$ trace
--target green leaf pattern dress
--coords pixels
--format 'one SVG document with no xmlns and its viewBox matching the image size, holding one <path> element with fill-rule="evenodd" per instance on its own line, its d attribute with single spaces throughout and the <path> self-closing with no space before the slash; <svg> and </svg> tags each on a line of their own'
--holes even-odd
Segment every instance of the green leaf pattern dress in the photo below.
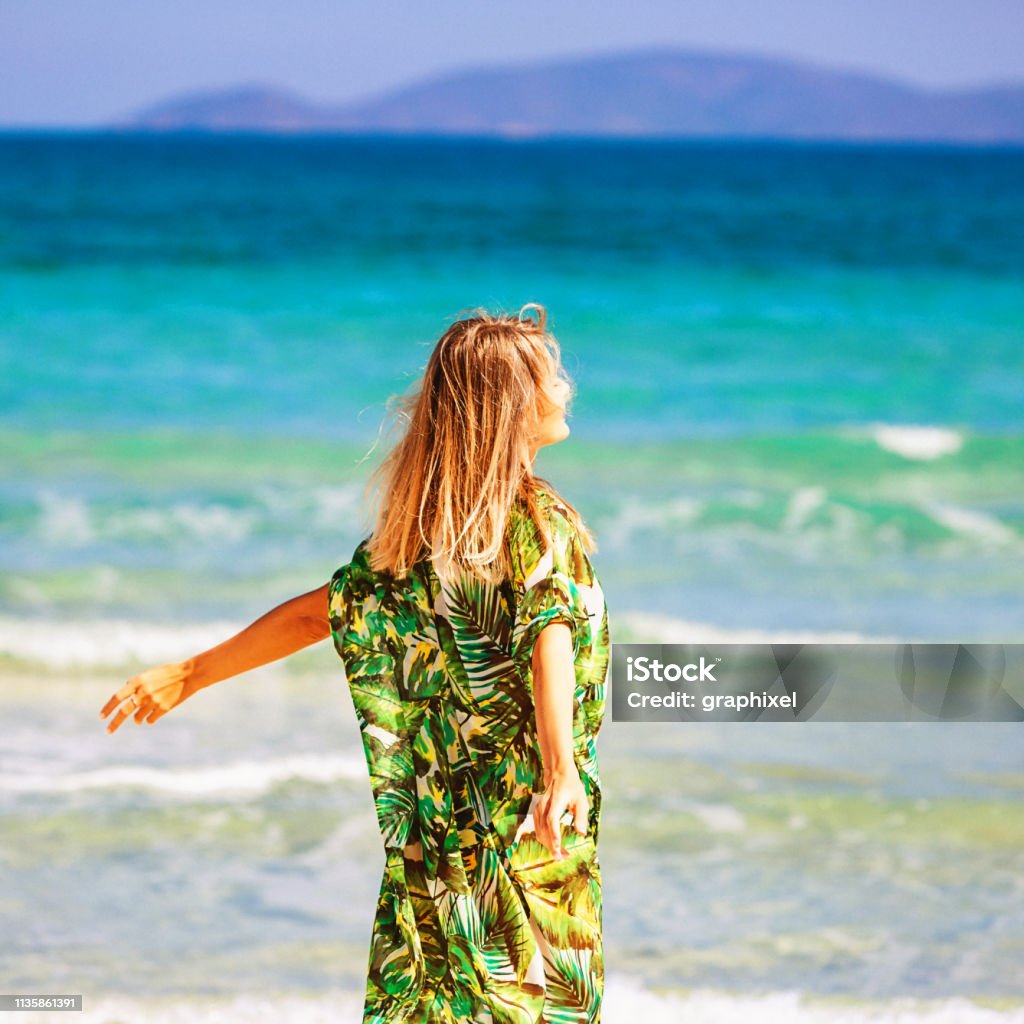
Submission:
<svg viewBox="0 0 1024 1024">
<path fill-rule="evenodd" d="M 329 612 L 333 642 L 341 658 L 360 729 L 386 857 L 371 942 L 363 1024 L 466 1022 L 577 1024 L 599 1022 L 603 992 L 602 895 L 597 845 L 602 800 L 595 743 L 604 712 L 610 638 L 604 595 L 592 565 L 564 508 L 547 491 L 537 491 L 553 542 L 549 548 L 521 502 L 513 506 L 507 529 L 513 572 L 509 580 L 494 586 L 466 575 L 442 586 L 433 561 L 425 556 L 404 581 L 370 570 L 365 539 L 329 582 Z M 588 829 L 581 837 L 565 816 L 562 834 L 566 858 L 556 862 L 534 836 L 533 808 L 545 786 L 532 695 L 532 650 L 540 631 L 551 622 L 566 622 L 572 629 L 576 681 L 573 720 L 574 757 L 590 802 Z"/>
</svg>

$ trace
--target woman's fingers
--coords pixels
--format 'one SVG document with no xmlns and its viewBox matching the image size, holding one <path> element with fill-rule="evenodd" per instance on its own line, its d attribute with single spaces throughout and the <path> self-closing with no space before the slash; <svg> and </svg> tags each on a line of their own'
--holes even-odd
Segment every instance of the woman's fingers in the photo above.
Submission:
<svg viewBox="0 0 1024 1024">
<path fill-rule="evenodd" d="M 561 847 L 561 831 L 559 820 L 564 810 L 564 806 L 560 807 L 552 803 L 544 817 L 545 834 L 547 838 L 546 846 L 553 857 L 560 860 L 563 855 Z"/>
<path fill-rule="evenodd" d="M 166 710 L 162 709 L 157 706 L 146 708 L 146 714 L 144 717 L 145 724 L 152 724 L 165 714 Z"/>
<path fill-rule="evenodd" d="M 140 676 L 133 676 L 107 701 L 100 712 L 100 717 L 105 718 L 116 708 L 129 698 L 129 697 L 139 685 L 140 681 Z"/>
<path fill-rule="evenodd" d="M 562 818 L 568 812 L 572 820 L 572 824 L 578 834 L 585 835 L 588 828 L 589 802 L 581 783 L 577 791 L 560 789 L 545 792 L 538 803 L 535 813 L 535 833 L 538 840 L 551 854 L 555 859 L 564 859 L 565 853 L 562 843 Z"/>
<path fill-rule="evenodd" d="M 136 724 L 151 724 L 182 702 L 189 695 L 187 686 L 188 670 L 186 664 L 178 662 L 157 666 L 131 677 L 107 702 L 100 713 L 100 718 L 106 718 L 116 707 L 117 713 L 108 726 L 108 732 L 113 732 L 130 716 L 134 717 Z"/>
<path fill-rule="evenodd" d="M 113 734 L 128 718 L 133 718 L 136 724 L 141 724 L 154 710 L 153 704 L 149 702 L 144 703 L 140 702 L 138 708 L 129 703 L 120 709 L 107 726 L 107 731 Z"/>
<path fill-rule="evenodd" d="M 129 716 L 133 709 L 132 705 L 129 704 L 124 707 L 120 708 L 107 727 L 108 732 L 113 733 Z"/>
<path fill-rule="evenodd" d="M 137 689 L 140 677 L 136 676 L 126 682 L 106 703 L 100 713 L 101 718 L 105 717 L 116 707 L 117 712 L 106 728 L 108 732 L 113 734 L 128 717 L 135 717 L 137 725 L 141 721 L 142 713 L 151 710 L 147 695 Z M 134 703 L 128 699 L 135 693 Z"/>
<path fill-rule="evenodd" d="M 581 798 L 577 800 L 575 807 L 574 822 L 576 830 L 580 835 L 585 835 L 588 827 L 588 806 L 585 798 Z"/>
<path fill-rule="evenodd" d="M 558 857 L 558 835 L 557 818 L 554 813 L 557 808 L 548 792 L 541 797 L 535 812 L 535 832 L 537 839 L 548 851 L 554 857 Z"/>
</svg>

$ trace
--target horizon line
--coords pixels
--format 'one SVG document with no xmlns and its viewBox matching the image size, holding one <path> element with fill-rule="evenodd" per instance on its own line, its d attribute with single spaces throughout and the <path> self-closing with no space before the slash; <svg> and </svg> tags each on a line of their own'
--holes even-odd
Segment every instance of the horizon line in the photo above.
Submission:
<svg viewBox="0 0 1024 1024">
<path fill-rule="evenodd" d="M 891 138 L 800 137 L 748 135 L 673 135 L 665 134 L 631 135 L 567 133 L 538 133 L 526 135 L 495 132 L 450 132 L 375 130 L 284 130 L 249 128 L 237 129 L 120 127 L 112 125 L 81 126 L 71 125 L 0 125 L 0 138 L 21 135 L 85 135 L 156 139 L 188 138 L 214 140 L 253 138 L 265 140 L 298 141 L 306 139 L 400 141 L 483 142 L 517 145 L 558 143 L 645 144 L 691 144 L 774 145 L 794 147 L 938 149 L 981 149 L 1024 150 L 1024 141 Z"/>
</svg>

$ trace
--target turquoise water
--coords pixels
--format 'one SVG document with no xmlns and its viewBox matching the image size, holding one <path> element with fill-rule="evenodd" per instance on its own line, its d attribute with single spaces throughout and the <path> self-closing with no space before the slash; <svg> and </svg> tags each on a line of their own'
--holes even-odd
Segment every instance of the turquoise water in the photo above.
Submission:
<svg viewBox="0 0 1024 1024">
<path fill-rule="evenodd" d="M 0 166 L 0 435 L 10 468 L 0 488 L 5 555 L 0 611 L 46 617 L 71 598 L 99 614 L 136 614 L 147 586 L 160 579 L 159 617 L 257 613 L 268 596 L 326 580 L 362 536 L 351 502 L 390 394 L 411 384 L 448 320 L 467 307 L 545 302 L 578 387 L 570 443 L 541 452 L 539 464 L 589 514 L 602 545 L 603 568 L 617 607 L 738 629 L 756 626 L 935 638 L 1017 640 L 1021 603 L 1016 571 L 1024 535 L 1024 346 L 1022 151 L 677 144 L 531 144 L 315 139 L 6 136 Z"/>
<path fill-rule="evenodd" d="M 537 465 L 587 516 L 617 639 L 693 639 L 706 632 L 1021 643 L 1024 496 L 1024 151 L 783 145 L 571 143 L 9 135 L 0 137 L 0 658 L 0 806 L 3 868 L 17 883 L 0 907 L 0 930 L 17 935 L 4 974 L 25 984 L 45 976 L 135 998 L 172 957 L 161 995 L 232 993 L 245 983 L 296 991 L 359 990 L 381 864 L 354 721 L 330 645 L 206 692 L 151 729 L 104 734 L 97 709 L 131 671 L 210 647 L 277 603 L 325 582 L 366 532 L 359 503 L 387 396 L 413 383 L 443 327 L 464 308 L 544 302 L 577 388 L 568 442 L 541 452 Z M 620 993 L 713 986 L 740 1011 L 742 993 L 786 990 L 831 996 L 1024 997 L 1020 980 L 1023 756 L 1015 726 L 652 726 L 608 722 L 599 749 L 608 789 L 605 847 L 608 958 Z M 145 951 L 146 985 L 118 969 L 125 948 Z"/>
</svg>

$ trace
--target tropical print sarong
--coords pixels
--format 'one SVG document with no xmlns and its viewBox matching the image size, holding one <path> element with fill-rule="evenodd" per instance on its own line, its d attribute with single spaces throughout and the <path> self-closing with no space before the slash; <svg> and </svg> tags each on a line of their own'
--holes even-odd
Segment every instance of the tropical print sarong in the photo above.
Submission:
<svg viewBox="0 0 1024 1024">
<path fill-rule="evenodd" d="M 507 524 L 513 577 L 497 586 L 466 576 L 442 587 L 433 562 L 425 557 L 404 581 L 369 569 L 366 539 L 333 575 L 329 589 L 329 620 L 359 723 L 386 858 L 371 940 L 364 1022 L 462 1022 L 592 1024 L 599 1021 L 603 991 L 602 894 L 597 845 L 602 800 L 595 743 L 604 712 L 610 636 L 603 591 L 577 532 L 554 497 L 542 490 L 537 494 L 553 541 L 548 548 L 524 505 L 517 502 Z M 591 805 L 586 836 L 579 835 L 565 816 L 562 831 L 566 859 L 556 862 L 534 836 L 533 809 L 544 786 L 532 692 L 532 650 L 540 631 L 551 622 L 566 622 L 572 629 L 576 681 L 573 730 L 574 758 Z"/>
</svg>

